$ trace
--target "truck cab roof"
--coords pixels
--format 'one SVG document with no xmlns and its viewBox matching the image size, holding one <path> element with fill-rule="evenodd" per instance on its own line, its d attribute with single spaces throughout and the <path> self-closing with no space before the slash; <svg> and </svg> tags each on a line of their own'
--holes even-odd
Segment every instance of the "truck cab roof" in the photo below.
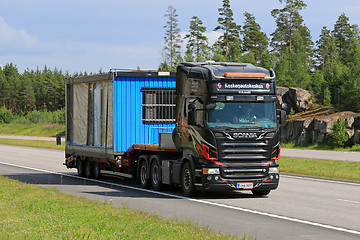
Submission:
<svg viewBox="0 0 360 240">
<path fill-rule="evenodd" d="M 195 70 L 208 69 L 213 77 L 214 78 L 218 79 L 227 78 L 225 79 L 232 78 L 254 78 L 267 80 L 275 78 L 275 72 L 271 69 L 269 70 L 261 67 L 257 67 L 249 63 L 235 63 L 221 62 L 208 61 L 204 62 L 186 62 L 181 64 L 180 67 L 191 68 Z"/>
</svg>

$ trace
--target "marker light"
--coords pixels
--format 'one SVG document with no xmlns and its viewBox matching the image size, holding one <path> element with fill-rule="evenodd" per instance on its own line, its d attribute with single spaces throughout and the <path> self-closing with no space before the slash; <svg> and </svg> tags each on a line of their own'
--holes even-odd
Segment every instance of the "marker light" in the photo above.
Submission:
<svg viewBox="0 0 360 240">
<path fill-rule="evenodd" d="M 232 72 L 225 72 L 224 75 L 226 77 L 242 77 L 259 78 L 265 78 L 266 76 L 266 74 L 264 73 L 248 73 Z"/>
</svg>

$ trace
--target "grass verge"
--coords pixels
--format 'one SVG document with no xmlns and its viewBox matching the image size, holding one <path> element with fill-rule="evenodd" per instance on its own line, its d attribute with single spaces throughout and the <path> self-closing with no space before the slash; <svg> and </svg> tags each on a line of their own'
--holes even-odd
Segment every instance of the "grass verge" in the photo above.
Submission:
<svg viewBox="0 0 360 240">
<path fill-rule="evenodd" d="M 71 196 L 62 193 L 55 189 L 48 189 L 33 185 L 23 183 L 0 176 L 0 239 L 236 239 L 228 235 L 222 235 L 204 228 L 200 228 L 188 222 L 167 220 L 141 212 L 131 210 L 126 207 L 114 207 L 110 205 Z"/>
<path fill-rule="evenodd" d="M 0 144 L 8 145 L 23 146 L 29 147 L 44 148 L 52 149 L 63 150 L 65 149 L 65 144 L 66 143 L 62 142 L 62 145 L 56 145 L 56 142 L 54 141 L 50 141 L 30 140 L 12 139 L 1 139 L 0 137 Z"/>
<path fill-rule="evenodd" d="M 51 137 L 55 137 L 58 133 L 65 137 L 65 125 L 55 124 L 23 124 L 11 123 L 9 124 L 0 124 L 0 133 L 2 134 L 17 135 L 34 136 Z"/>
<path fill-rule="evenodd" d="M 286 157 L 282 157 L 277 161 L 280 165 L 280 171 L 284 173 L 298 174 L 303 175 L 320 177 L 338 179 L 348 180 L 355 181 L 360 181 L 360 163 L 358 162 L 335 161 L 331 160 L 323 160 L 300 158 Z"/>
</svg>

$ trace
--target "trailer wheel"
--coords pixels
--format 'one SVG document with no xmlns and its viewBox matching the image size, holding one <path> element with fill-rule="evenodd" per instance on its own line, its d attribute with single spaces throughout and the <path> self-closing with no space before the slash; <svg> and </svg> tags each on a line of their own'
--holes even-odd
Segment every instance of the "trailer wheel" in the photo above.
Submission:
<svg viewBox="0 0 360 240">
<path fill-rule="evenodd" d="M 256 196 L 265 196 L 269 194 L 271 190 L 252 190 L 253 195 Z"/>
<path fill-rule="evenodd" d="M 91 178 L 92 176 L 92 165 L 90 161 L 88 160 L 86 160 L 84 166 L 85 164 L 84 169 L 84 176 L 87 178 Z"/>
<path fill-rule="evenodd" d="M 97 179 L 101 178 L 100 165 L 100 163 L 98 162 L 93 162 L 93 175 L 95 179 Z"/>
<path fill-rule="evenodd" d="M 181 173 L 181 182 L 182 190 L 185 196 L 191 196 L 195 194 L 196 189 L 195 189 L 193 172 L 191 166 L 189 162 L 187 162 L 183 165 Z"/>
<path fill-rule="evenodd" d="M 160 190 L 161 186 L 162 177 L 161 173 L 161 169 L 160 164 L 158 158 L 154 158 L 151 164 L 150 173 L 151 184 L 154 190 Z"/>
<path fill-rule="evenodd" d="M 148 175 L 148 169 L 147 164 L 145 160 L 141 161 L 139 169 L 139 181 L 141 185 L 142 188 L 149 188 L 150 183 Z"/>
<path fill-rule="evenodd" d="M 78 177 L 79 176 L 84 177 L 84 161 L 80 160 L 81 159 L 77 159 L 77 164 L 76 162 L 77 168 Z"/>
</svg>

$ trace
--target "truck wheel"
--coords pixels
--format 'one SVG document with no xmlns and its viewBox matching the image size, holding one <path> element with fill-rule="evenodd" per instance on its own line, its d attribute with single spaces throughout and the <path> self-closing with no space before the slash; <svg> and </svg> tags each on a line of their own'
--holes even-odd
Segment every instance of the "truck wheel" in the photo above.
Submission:
<svg viewBox="0 0 360 240">
<path fill-rule="evenodd" d="M 271 190 L 251 190 L 254 196 L 265 196 L 269 194 Z"/>
<path fill-rule="evenodd" d="M 101 178 L 100 165 L 100 163 L 98 162 L 93 162 L 93 175 L 95 179 L 97 179 Z"/>
<path fill-rule="evenodd" d="M 83 161 L 79 159 L 78 159 L 76 164 L 77 166 L 77 170 L 78 176 L 84 177 L 84 161 Z"/>
<path fill-rule="evenodd" d="M 149 180 L 148 173 L 148 169 L 147 164 L 145 160 L 144 160 L 142 161 L 141 161 L 139 169 L 139 181 L 141 185 L 142 188 L 149 188 L 150 183 Z"/>
<path fill-rule="evenodd" d="M 154 159 L 151 164 L 150 172 L 151 172 L 150 176 L 151 182 L 151 184 L 154 190 L 160 190 L 161 186 L 161 184 L 162 178 L 160 165 L 158 159 Z"/>
<path fill-rule="evenodd" d="M 194 182 L 194 178 L 191 166 L 189 162 L 187 162 L 183 165 L 181 173 L 181 182 L 182 190 L 185 196 L 190 196 L 194 195 L 196 190 L 195 187 Z"/>
<path fill-rule="evenodd" d="M 91 178 L 92 176 L 92 165 L 90 161 L 88 160 L 86 160 L 84 166 L 85 164 L 84 169 L 84 176 L 87 178 Z"/>
</svg>

